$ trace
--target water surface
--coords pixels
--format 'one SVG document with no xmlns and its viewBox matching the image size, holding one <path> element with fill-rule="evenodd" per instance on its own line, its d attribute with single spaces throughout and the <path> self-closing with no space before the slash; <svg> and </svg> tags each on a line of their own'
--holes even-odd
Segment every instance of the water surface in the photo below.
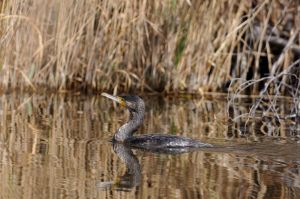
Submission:
<svg viewBox="0 0 300 199">
<path fill-rule="evenodd" d="M 278 120 L 275 116 L 254 117 L 249 120 L 238 116 L 249 111 L 252 99 L 241 100 L 235 107 L 228 106 L 226 98 L 222 97 L 190 98 L 185 97 L 175 98 L 163 98 L 155 96 L 144 96 L 147 111 L 145 121 L 138 133 L 167 133 L 187 136 L 217 145 L 215 149 L 197 151 L 175 155 L 165 154 L 159 154 L 127 148 L 121 145 L 113 145 L 110 140 L 114 132 L 128 117 L 128 113 L 110 101 L 99 96 L 81 96 L 59 95 L 37 96 L 12 94 L 0 96 L 0 198 L 300 198 L 300 128 L 299 121 L 293 118 Z M 283 115 L 290 110 L 288 103 L 284 103 L 280 106 Z M 228 116 L 235 118 L 233 122 Z"/>
</svg>

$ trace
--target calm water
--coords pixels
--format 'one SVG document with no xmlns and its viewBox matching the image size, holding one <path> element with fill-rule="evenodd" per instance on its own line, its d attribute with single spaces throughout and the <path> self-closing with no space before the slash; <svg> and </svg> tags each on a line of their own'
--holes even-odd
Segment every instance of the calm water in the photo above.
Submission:
<svg viewBox="0 0 300 199">
<path fill-rule="evenodd" d="M 164 154 L 156 154 L 144 151 L 130 149 L 122 145 L 113 145 L 110 140 L 114 132 L 128 118 L 128 113 L 108 100 L 98 96 L 89 97 L 75 96 L 36 96 L 11 94 L 0 96 L 0 198 L 188 198 L 300 198 L 300 123 L 295 119 L 278 119 L 274 116 L 253 117 L 248 120 L 244 117 L 237 117 L 248 112 L 252 99 L 240 100 L 235 107 L 228 106 L 225 98 L 204 98 L 200 99 L 176 98 L 162 98 L 145 95 L 147 112 L 144 124 L 138 133 L 168 133 L 188 136 L 218 145 L 218 148 L 174 155 Z M 285 103 L 278 106 L 283 116 L 291 110 L 289 104 Z M 235 117 L 235 122 L 231 121 L 227 116 L 228 109 L 230 117 Z M 257 111 L 258 115 L 265 110 L 260 107 Z"/>
</svg>

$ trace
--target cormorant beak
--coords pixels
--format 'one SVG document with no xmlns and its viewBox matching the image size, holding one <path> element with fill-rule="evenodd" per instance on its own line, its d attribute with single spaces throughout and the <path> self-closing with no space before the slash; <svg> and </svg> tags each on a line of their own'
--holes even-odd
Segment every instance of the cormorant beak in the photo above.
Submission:
<svg viewBox="0 0 300 199">
<path fill-rule="evenodd" d="M 101 95 L 110 99 L 118 103 L 123 107 L 127 107 L 126 102 L 122 97 L 116 96 L 111 95 L 107 93 L 101 93 Z"/>
</svg>

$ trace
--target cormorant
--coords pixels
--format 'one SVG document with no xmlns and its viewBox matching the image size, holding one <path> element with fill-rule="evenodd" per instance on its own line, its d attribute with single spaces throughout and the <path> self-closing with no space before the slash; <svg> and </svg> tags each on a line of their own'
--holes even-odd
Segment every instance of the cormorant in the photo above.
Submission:
<svg viewBox="0 0 300 199">
<path fill-rule="evenodd" d="M 145 112 L 145 105 L 143 100 L 138 96 L 133 95 L 131 96 L 115 96 L 105 93 L 100 94 L 118 103 L 122 106 L 127 108 L 130 113 L 130 117 L 128 122 L 121 126 L 113 136 L 113 142 L 123 143 L 132 147 L 156 151 L 161 151 L 165 150 L 168 152 L 177 151 L 186 152 L 191 150 L 191 149 L 212 147 L 213 145 L 205 143 L 186 137 L 177 136 L 173 135 L 159 134 L 150 134 L 137 136 L 133 136 L 133 133 L 135 133 L 143 121 Z"/>
</svg>

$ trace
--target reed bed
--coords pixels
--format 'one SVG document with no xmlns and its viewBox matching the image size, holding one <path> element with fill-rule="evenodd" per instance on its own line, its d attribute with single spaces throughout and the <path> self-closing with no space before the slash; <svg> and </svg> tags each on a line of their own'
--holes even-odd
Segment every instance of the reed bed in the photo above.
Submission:
<svg viewBox="0 0 300 199">
<path fill-rule="evenodd" d="M 144 0 L 124 1 L 118 0 L 110 1 L 106 0 L 82 1 L 67 0 L 62 2 L 57 0 L 35 1 L 5 0 L 0 2 L 0 67 L 1 87 L 4 91 L 15 89 L 40 91 L 42 88 L 62 91 L 69 90 L 91 91 L 110 90 L 115 92 L 122 91 L 179 92 L 227 91 L 239 93 L 256 94 L 265 89 L 269 92 L 276 94 L 299 95 L 299 59 L 300 55 L 299 38 L 299 2 L 286 0 L 272 1 L 265 0 L 251 1 L 242 1 L 214 0 L 210 1 L 182 0 L 150 1 Z"/>
</svg>

